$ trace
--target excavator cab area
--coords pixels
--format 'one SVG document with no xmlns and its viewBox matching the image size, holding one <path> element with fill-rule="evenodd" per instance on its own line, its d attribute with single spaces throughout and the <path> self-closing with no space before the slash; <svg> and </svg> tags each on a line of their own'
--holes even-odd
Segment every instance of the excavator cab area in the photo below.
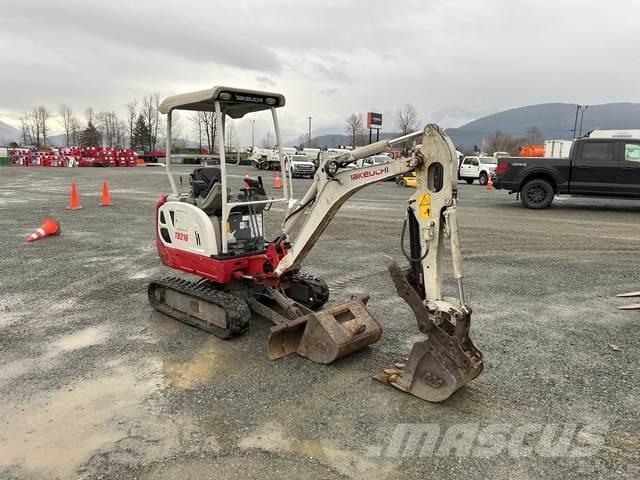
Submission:
<svg viewBox="0 0 640 480">
<path fill-rule="evenodd" d="M 232 191 L 228 184 L 227 169 L 225 154 L 226 122 L 227 118 L 238 119 L 250 114 L 263 111 L 271 113 L 280 160 L 281 171 L 286 172 L 282 151 L 280 129 L 276 110 L 285 105 L 285 96 L 276 93 L 229 87 L 218 86 L 208 89 L 171 96 L 164 99 L 159 108 L 160 112 L 167 115 L 166 156 L 166 170 L 172 192 L 168 199 L 190 203 L 202 210 L 210 219 L 216 232 L 215 251 L 209 252 L 214 255 L 239 255 L 263 248 L 262 213 L 267 204 L 289 201 L 291 189 L 290 178 L 283 174 L 283 192 L 280 198 L 268 198 L 261 180 L 245 179 L 244 188 L 238 191 Z M 196 168 L 189 176 L 191 191 L 187 193 L 179 192 L 171 170 L 172 130 L 172 115 L 174 111 L 191 111 L 212 113 L 217 127 L 217 139 L 220 162 L 219 166 Z M 222 234 L 225 230 L 239 234 L 231 235 Z"/>
</svg>

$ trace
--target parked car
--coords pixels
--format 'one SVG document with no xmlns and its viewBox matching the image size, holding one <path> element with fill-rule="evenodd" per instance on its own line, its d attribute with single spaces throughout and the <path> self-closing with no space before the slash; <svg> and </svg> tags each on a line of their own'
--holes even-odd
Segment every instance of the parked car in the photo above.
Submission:
<svg viewBox="0 0 640 480">
<path fill-rule="evenodd" d="M 640 198 L 640 138 L 633 139 L 621 138 L 581 138 L 573 142 L 568 158 L 526 158 L 516 157 L 500 158 L 493 182 L 494 188 L 507 190 L 511 193 L 519 193 L 522 204 L 530 209 L 543 209 L 552 204 L 555 195 L 562 194 L 603 197 L 615 196 L 619 197 Z"/>
<path fill-rule="evenodd" d="M 285 155 L 285 164 L 290 171 L 292 177 L 305 177 L 312 178 L 315 172 L 316 167 L 311 159 L 305 155 Z"/>
<path fill-rule="evenodd" d="M 417 181 L 416 172 L 412 171 L 397 177 L 396 180 L 397 185 L 404 187 L 417 187 Z"/>
<path fill-rule="evenodd" d="M 495 172 L 498 160 L 495 156 L 469 156 L 464 157 L 458 168 L 458 180 L 465 180 L 468 184 L 472 184 L 477 179 L 481 185 L 486 185 L 490 176 Z"/>
</svg>

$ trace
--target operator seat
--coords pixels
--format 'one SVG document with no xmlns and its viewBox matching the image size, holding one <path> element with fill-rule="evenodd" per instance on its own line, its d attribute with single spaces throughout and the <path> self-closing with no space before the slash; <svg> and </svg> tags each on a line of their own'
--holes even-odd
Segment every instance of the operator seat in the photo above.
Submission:
<svg viewBox="0 0 640 480">
<path fill-rule="evenodd" d="M 217 167 L 205 167 L 196 169 L 190 174 L 193 197 L 196 205 L 199 206 L 208 216 L 218 215 L 222 208 L 222 185 L 220 181 L 221 177 L 220 169 Z"/>
</svg>

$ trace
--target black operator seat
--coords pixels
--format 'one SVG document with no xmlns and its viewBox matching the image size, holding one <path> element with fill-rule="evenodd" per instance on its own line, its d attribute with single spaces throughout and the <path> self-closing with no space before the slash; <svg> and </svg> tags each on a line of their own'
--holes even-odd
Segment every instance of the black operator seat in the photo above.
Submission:
<svg viewBox="0 0 640 480">
<path fill-rule="evenodd" d="M 215 215 L 222 207 L 222 194 L 221 175 L 220 168 L 216 167 L 205 167 L 195 169 L 191 174 L 191 183 L 194 201 L 203 211 L 209 215 Z"/>
</svg>

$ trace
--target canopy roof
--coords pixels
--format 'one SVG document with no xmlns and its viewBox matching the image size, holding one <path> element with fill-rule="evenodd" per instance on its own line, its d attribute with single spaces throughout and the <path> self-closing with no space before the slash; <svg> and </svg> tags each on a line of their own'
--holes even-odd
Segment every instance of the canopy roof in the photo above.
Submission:
<svg viewBox="0 0 640 480">
<path fill-rule="evenodd" d="M 175 95 L 165 98 L 160 105 L 159 109 L 161 113 L 166 114 L 173 110 L 185 110 L 215 112 L 215 101 L 219 100 L 222 112 L 233 118 L 240 118 L 249 113 L 285 106 L 285 97 L 280 94 L 254 90 L 220 86 L 215 86 L 209 89 Z"/>
</svg>

